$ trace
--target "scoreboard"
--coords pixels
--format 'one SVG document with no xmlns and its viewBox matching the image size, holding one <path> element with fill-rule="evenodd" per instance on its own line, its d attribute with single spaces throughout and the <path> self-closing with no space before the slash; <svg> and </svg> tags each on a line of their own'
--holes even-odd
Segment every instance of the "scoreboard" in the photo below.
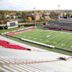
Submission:
<svg viewBox="0 0 72 72">
<path fill-rule="evenodd" d="M 7 22 L 7 27 L 8 29 L 18 27 L 18 22 L 16 21 L 9 21 L 11 22 Z"/>
</svg>

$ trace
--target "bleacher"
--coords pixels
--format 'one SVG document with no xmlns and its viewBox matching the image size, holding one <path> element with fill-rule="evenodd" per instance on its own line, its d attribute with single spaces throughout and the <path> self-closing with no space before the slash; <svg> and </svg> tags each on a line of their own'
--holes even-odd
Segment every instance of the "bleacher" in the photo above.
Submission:
<svg viewBox="0 0 72 72">
<path fill-rule="evenodd" d="M 65 21 L 61 20 L 56 20 L 58 21 L 48 21 L 48 22 L 45 26 L 46 28 L 58 30 L 65 30 L 72 31 L 72 22 Z"/>
<path fill-rule="evenodd" d="M 14 44 L 12 44 L 9 42 L 4 40 L 0 40 L 0 46 L 3 46 L 5 48 L 15 49 L 24 50 L 31 50 L 31 49 L 24 47 Z"/>
<path fill-rule="evenodd" d="M 7 48 L 3 47 L 5 46 L 0 45 L 0 72 L 72 72 L 72 59 L 68 59 L 67 61 L 57 59 L 60 57 L 64 57 L 66 58 L 70 57 L 70 56 L 62 54 L 49 51 L 38 48 L 35 48 L 31 46 L 28 45 L 28 48 L 32 47 L 31 48 L 33 49 L 30 51 L 25 50 L 21 50 L 17 49 L 19 50 Z M 25 45 L 15 41 L 9 39 L 2 36 L 0 36 L 0 44 L 4 43 L 5 44 L 14 44 L 20 46 L 18 45 L 24 46 L 25 46 Z"/>
<path fill-rule="evenodd" d="M 40 52 L 32 51 L 34 52 L 17 50 L 11 49 L 13 50 L 9 49 L 3 48 L 0 47 L 0 72 L 69 72 L 67 71 L 72 72 L 71 64 L 72 60 L 67 61 L 59 60 L 58 59 L 59 56 L 69 57 L 61 54 L 54 53 L 49 51 L 47 52 L 48 51 L 44 52 L 46 51 L 42 52 L 44 51 Z"/>
</svg>

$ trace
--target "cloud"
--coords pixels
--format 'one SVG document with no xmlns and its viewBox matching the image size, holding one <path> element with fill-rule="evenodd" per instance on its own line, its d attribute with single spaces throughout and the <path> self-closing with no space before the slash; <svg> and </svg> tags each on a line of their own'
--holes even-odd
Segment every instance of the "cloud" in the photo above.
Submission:
<svg viewBox="0 0 72 72">
<path fill-rule="evenodd" d="M 48 10 L 51 9 L 49 10 L 54 9 L 72 9 L 71 6 L 72 8 L 72 3 L 71 5 L 72 1 L 70 0 L 0 0 L 0 9 L 7 9 L 20 10 L 32 10 L 33 8 L 38 9 L 46 9 Z M 61 7 L 58 7 L 59 6 Z"/>
</svg>

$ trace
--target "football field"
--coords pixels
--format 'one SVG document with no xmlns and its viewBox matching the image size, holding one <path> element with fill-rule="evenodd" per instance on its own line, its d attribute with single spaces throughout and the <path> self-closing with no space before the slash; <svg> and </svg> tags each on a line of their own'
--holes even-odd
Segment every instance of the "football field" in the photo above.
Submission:
<svg viewBox="0 0 72 72">
<path fill-rule="evenodd" d="M 20 34 L 15 35 L 15 37 L 22 38 L 34 41 L 46 44 L 51 45 L 52 45 L 58 48 L 62 48 L 67 50 L 72 51 L 72 33 L 70 32 L 57 31 L 47 30 L 39 29 L 35 29 L 30 31 L 24 32 Z"/>
</svg>

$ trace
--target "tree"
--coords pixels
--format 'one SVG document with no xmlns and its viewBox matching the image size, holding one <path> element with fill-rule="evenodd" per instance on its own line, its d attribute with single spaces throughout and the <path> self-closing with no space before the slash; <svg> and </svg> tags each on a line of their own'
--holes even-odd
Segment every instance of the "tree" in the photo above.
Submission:
<svg viewBox="0 0 72 72">
<path fill-rule="evenodd" d="M 58 16 L 59 14 L 53 11 L 52 11 L 49 16 L 50 16 L 51 19 L 58 19 Z"/>
</svg>

